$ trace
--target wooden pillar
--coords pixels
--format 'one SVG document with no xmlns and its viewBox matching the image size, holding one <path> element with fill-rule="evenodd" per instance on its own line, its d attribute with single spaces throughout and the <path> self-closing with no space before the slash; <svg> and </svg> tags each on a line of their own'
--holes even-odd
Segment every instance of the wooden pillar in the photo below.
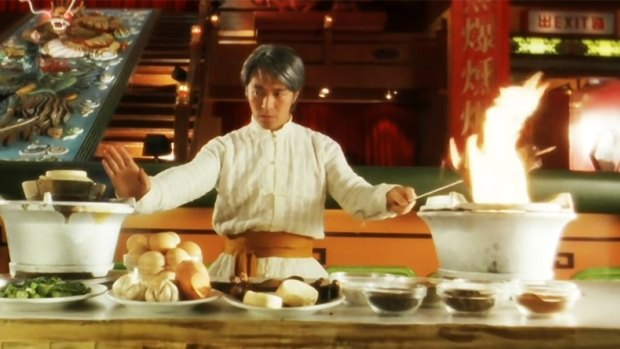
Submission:
<svg viewBox="0 0 620 349">
<path fill-rule="evenodd" d="M 449 134 L 461 149 L 467 136 L 478 131 L 486 110 L 498 94 L 499 88 L 508 84 L 510 71 L 509 60 L 509 0 L 452 0 L 450 14 L 449 64 L 450 106 Z"/>
<path fill-rule="evenodd" d="M 174 149 L 175 161 L 180 162 L 186 162 L 188 159 L 188 144 L 189 120 L 192 109 L 192 105 L 187 103 L 177 103 L 174 108 L 175 109 L 174 130 Z"/>
<path fill-rule="evenodd" d="M 218 45 L 219 35 L 219 13 L 208 12 L 206 19 L 205 17 L 203 36 L 204 34 L 202 53 L 201 76 L 201 88 L 198 109 L 193 129 L 193 134 L 188 156 L 192 159 L 203 145 L 213 138 L 222 134 L 221 125 L 221 120 L 213 115 L 213 100 L 211 96 L 211 87 L 210 83 L 211 77 L 211 71 L 216 50 Z"/>
</svg>

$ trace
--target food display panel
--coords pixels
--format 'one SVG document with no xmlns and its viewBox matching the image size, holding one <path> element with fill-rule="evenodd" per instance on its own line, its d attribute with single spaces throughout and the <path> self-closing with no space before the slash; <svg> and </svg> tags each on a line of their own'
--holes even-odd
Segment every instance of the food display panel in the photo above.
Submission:
<svg viewBox="0 0 620 349">
<path fill-rule="evenodd" d="M 158 14 L 156 10 L 87 9 L 80 7 L 70 10 L 38 13 L 10 32 L 0 36 L 3 40 L 0 44 L 0 161 L 85 161 L 91 159 L 124 92 L 130 76 L 135 67 L 148 38 Z"/>
</svg>

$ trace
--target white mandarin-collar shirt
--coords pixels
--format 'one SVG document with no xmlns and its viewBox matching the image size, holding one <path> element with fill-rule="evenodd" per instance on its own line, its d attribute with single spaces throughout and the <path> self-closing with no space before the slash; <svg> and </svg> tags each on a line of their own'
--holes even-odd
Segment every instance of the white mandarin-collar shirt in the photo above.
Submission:
<svg viewBox="0 0 620 349">
<path fill-rule="evenodd" d="M 348 164 L 340 147 L 335 141 L 323 134 L 289 121 L 281 129 L 274 131 L 263 129 L 253 118 L 250 124 L 212 140 L 202 147 L 193 160 L 185 164 L 170 168 L 151 178 L 152 188 L 137 204 L 137 211 L 143 213 L 171 209 L 196 199 L 215 188 L 217 192 L 213 218 L 214 230 L 221 235 L 231 235 L 251 231 L 283 231 L 316 238 L 324 238 L 324 207 L 327 194 L 331 195 L 346 212 L 360 219 L 382 219 L 396 215 L 386 210 L 386 194 L 395 185 L 381 184 L 374 186 L 356 174 Z"/>
</svg>

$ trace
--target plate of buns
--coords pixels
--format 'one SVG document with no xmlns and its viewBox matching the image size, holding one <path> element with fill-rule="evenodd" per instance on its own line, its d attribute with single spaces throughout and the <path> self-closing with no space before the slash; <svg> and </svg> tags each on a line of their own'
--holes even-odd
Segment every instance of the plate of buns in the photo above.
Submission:
<svg viewBox="0 0 620 349">
<path fill-rule="evenodd" d="M 156 301 L 134 300 L 120 298 L 114 295 L 112 291 L 106 292 L 107 297 L 117 304 L 132 309 L 140 311 L 148 311 L 161 313 L 164 312 L 176 312 L 185 310 L 189 310 L 199 305 L 214 301 L 220 298 L 222 294 L 216 290 L 212 290 L 211 294 L 204 298 L 187 300 L 167 301 Z"/>
<path fill-rule="evenodd" d="M 187 309 L 218 299 L 223 293 L 212 287 L 208 270 L 202 261 L 202 252 L 199 245 L 191 241 L 181 241 L 181 237 L 177 233 L 169 231 L 156 233 L 150 235 L 140 234 L 133 234 L 126 241 L 127 252 L 123 258 L 127 272 L 118 277 L 114 282 L 111 289 L 107 294 L 109 299 L 120 305 L 140 310 L 156 312 L 169 312 Z"/>
</svg>

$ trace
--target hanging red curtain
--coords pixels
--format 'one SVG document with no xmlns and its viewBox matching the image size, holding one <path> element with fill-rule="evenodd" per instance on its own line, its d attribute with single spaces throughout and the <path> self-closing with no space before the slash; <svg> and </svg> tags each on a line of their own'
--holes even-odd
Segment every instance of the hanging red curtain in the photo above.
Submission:
<svg viewBox="0 0 620 349">
<path fill-rule="evenodd" d="M 371 158 L 366 161 L 378 166 L 410 166 L 414 164 L 413 161 L 415 154 L 413 144 L 407 136 L 394 120 L 387 118 L 375 120 L 369 139 L 366 142 L 366 155 Z"/>
</svg>

